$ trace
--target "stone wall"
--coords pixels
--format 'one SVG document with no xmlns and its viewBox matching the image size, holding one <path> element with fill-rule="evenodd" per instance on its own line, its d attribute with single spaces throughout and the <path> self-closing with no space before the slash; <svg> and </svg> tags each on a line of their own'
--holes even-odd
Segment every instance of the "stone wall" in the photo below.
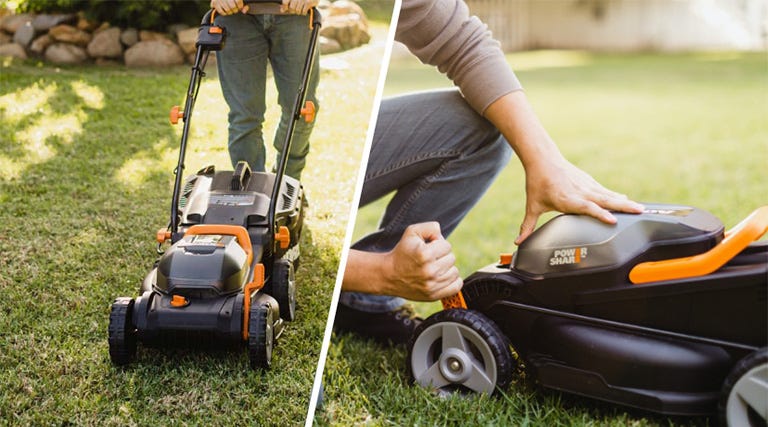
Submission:
<svg viewBox="0 0 768 427">
<path fill-rule="evenodd" d="M 167 32 L 157 32 L 127 28 L 112 27 L 107 23 L 92 22 L 86 19 L 82 13 L 74 14 L 16 14 L 0 17 L 0 56 L 8 56 L 22 59 L 39 58 L 54 64 L 79 64 L 90 63 L 99 65 L 122 64 L 131 67 L 156 67 L 178 65 L 193 62 L 198 28 L 179 24 L 170 25 Z M 351 0 L 339 0 L 332 2 L 325 0 L 319 6 L 324 19 L 319 41 L 321 53 L 327 54 L 349 49 L 365 44 L 370 40 L 367 20 L 362 9 Z"/>
</svg>

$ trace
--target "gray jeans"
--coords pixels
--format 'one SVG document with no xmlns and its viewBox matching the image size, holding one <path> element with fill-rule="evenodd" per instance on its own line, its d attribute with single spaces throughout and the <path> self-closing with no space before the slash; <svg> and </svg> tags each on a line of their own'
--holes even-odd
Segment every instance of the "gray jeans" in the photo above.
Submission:
<svg viewBox="0 0 768 427">
<path fill-rule="evenodd" d="M 216 23 L 225 27 L 228 33 L 224 48 L 217 54 L 217 66 L 223 95 L 230 109 L 228 149 L 233 168 L 239 160 L 246 160 L 254 171 L 265 171 L 265 149 L 262 128 L 267 107 L 265 99 L 267 75 L 267 63 L 271 64 L 278 95 L 278 103 L 281 108 L 281 118 L 274 137 L 273 145 L 280 153 L 284 141 L 302 74 L 310 39 L 307 16 L 289 15 L 253 15 L 236 13 L 232 15 L 216 17 Z M 305 165 L 309 149 L 309 138 L 314 124 L 299 120 L 296 125 L 285 174 L 298 179 Z M 313 101 L 319 111 L 319 104 L 315 95 L 319 79 L 318 57 L 316 53 L 307 91 L 307 100 Z"/>
<path fill-rule="evenodd" d="M 436 221 L 440 224 L 443 235 L 447 237 L 477 202 L 509 160 L 512 150 L 496 128 L 471 108 L 456 90 L 444 90 L 418 93 L 384 100 L 381 105 L 365 176 L 360 203 L 363 206 L 394 191 L 395 195 L 386 207 L 377 230 L 353 244 L 351 248 L 371 252 L 386 252 L 395 247 L 406 227 L 415 223 Z M 370 312 L 386 312 L 400 307 L 405 301 L 396 297 L 347 292 L 341 292 L 340 303 L 358 310 Z"/>
</svg>

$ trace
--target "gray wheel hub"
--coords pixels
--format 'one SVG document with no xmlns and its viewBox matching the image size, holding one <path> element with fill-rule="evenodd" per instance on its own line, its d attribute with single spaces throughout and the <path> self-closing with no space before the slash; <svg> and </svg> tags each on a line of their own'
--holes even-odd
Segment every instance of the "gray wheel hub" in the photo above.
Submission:
<svg viewBox="0 0 768 427">
<path fill-rule="evenodd" d="M 425 329 L 416 339 L 413 346 L 411 361 L 414 378 L 422 386 L 435 388 L 440 394 L 448 394 L 457 386 L 462 386 L 474 392 L 490 394 L 494 391 L 496 385 L 497 367 L 491 349 L 482 337 L 470 327 L 456 322 L 439 322 Z"/>
<path fill-rule="evenodd" d="M 765 421 L 768 420 L 768 376 L 768 364 L 763 364 L 754 367 L 745 373 L 734 385 L 728 398 L 726 411 L 727 421 L 730 426 L 750 426 L 749 411 L 750 408 Z"/>
</svg>

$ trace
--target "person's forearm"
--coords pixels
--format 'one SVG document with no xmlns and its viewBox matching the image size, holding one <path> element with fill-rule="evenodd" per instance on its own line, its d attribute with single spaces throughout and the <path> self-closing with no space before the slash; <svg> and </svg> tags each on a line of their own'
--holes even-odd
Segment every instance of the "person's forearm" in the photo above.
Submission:
<svg viewBox="0 0 768 427">
<path fill-rule="evenodd" d="M 369 293 L 370 294 L 383 294 L 385 272 L 383 269 L 385 254 L 381 253 L 368 252 L 350 249 L 348 256 L 341 288 L 345 291 Z"/>
<path fill-rule="evenodd" d="M 537 162 L 546 161 L 551 162 L 564 159 L 559 150 L 541 123 L 527 100 L 526 95 L 521 89 L 509 93 L 501 97 L 489 105 L 483 115 L 496 126 L 514 150 L 526 170 Z"/>
</svg>

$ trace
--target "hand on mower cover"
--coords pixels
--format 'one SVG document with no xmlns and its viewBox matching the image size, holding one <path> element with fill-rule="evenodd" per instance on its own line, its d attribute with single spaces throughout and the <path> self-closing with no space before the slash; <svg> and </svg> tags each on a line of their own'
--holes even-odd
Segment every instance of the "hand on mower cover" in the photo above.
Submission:
<svg viewBox="0 0 768 427">
<path fill-rule="evenodd" d="M 397 245 L 390 252 L 382 253 L 351 251 L 344 278 L 344 290 L 386 295 L 394 295 L 417 301 L 432 301 L 458 293 L 463 283 L 455 263 L 455 257 L 452 252 L 451 245 L 442 236 L 438 222 L 412 224 L 406 229 Z"/>
</svg>

